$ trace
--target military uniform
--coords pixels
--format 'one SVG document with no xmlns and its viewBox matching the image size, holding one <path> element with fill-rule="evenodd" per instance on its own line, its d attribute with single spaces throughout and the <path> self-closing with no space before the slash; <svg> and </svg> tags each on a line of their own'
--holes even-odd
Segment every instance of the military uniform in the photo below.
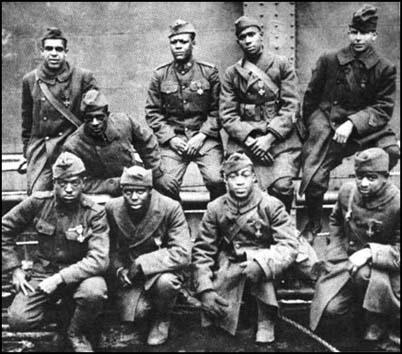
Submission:
<svg viewBox="0 0 402 354">
<path fill-rule="evenodd" d="M 27 162 L 28 194 L 38 190 L 52 190 L 52 180 L 51 167 L 61 151 L 61 147 L 68 137 L 77 128 L 61 115 L 45 97 L 38 83 L 38 79 L 46 83 L 51 93 L 60 101 L 79 119 L 81 120 L 80 105 L 83 94 L 90 89 L 97 87 L 93 74 L 87 70 L 72 66 L 67 61 L 61 71 L 57 75 L 53 75 L 42 65 L 24 76 L 22 88 L 22 104 L 21 108 L 22 120 L 22 130 L 23 152 Z"/>
<path fill-rule="evenodd" d="M 224 185 L 219 172 L 223 156 L 218 121 L 218 110 L 220 83 L 218 71 L 214 65 L 196 60 L 193 58 L 185 63 L 171 62 L 160 66 L 154 71 L 148 91 L 148 95 L 146 103 L 146 118 L 149 125 L 153 130 L 160 144 L 162 156 L 162 168 L 177 179 L 181 183 L 190 159 L 179 156 L 169 145 L 169 140 L 177 136 L 186 141 L 201 131 L 207 137 L 197 155 L 192 159 L 198 166 L 207 188 L 210 192 L 212 199 L 225 193 Z M 175 30 L 175 34 L 182 33 L 181 30 Z"/>
<path fill-rule="evenodd" d="M 295 123 L 298 117 L 299 101 L 297 90 L 297 78 L 294 70 L 286 58 L 275 54 L 264 52 L 252 63 L 268 76 L 266 80 L 245 68 L 245 58 L 227 69 L 223 78 L 220 97 L 220 117 L 223 127 L 229 136 L 227 152 L 243 151 L 252 159 L 261 188 L 282 200 L 289 209 L 293 198 L 293 184 L 292 179 L 298 175 L 300 163 L 301 142 L 295 127 Z M 265 135 L 272 132 L 276 139 L 269 152 L 274 159 L 271 165 L 262 162 L 254 156 L 244 143 L 249 136 L 254 138 Z"/>
<path fill-rule="evenodd" d="M 55 299 L 67 296 L 73 297 L 84 321 L 89 323 L 102 311 L 102 304 L 107 296 L 106 284 L 102 276 L 109 264 L 109 241 L 108 234 L 109 230 L 104 209 L 82 195 L 77 208 L 67 209 L 59 204 L 51 191 L 35 193 L 15 207 L 2 218 L 2 263 L 3 271 L 9 271 L 21 266 L 21 261 L 15 249 L 15 237 L 32 223 L 39 244 L 32 256 L 33 264 L 31 285 L 36 289 L 37 284 L 42 280 L 56 273 L 60 274 L 64 282 L 52 296 L 37 291 L 27 296 L 19 291 L 9 309 L 9 324 L 16 330 L 25 330 L 37 327 L 44 320 L 46 311 Z"/>
<path fill-rule="evenodd" d="M 87 170 L 87 178 L 84 191 L 87 193 L 104 193 L 117 196 L 120 192 L 119 180 L 124 167 L 129 167 L 141 163 L 135 159 L 135 152 L 137 151 L 146 168 L 155 170 L 155 175 L 159 174 L 160 164 L 160 152 L 157 141 L 151 130 L 146 126 L 145 121 L 141 124 L 126 114 L 122 113 L 113 113 L 108 116 L 107 126 L 102 140 L 96 139 L 85 133 L 85 127 L 84 125 L 79 128 L 68 138 L 63 147 L 63 150 L 71 152 L 80 157 L 83 161 Z"/>
</svg>

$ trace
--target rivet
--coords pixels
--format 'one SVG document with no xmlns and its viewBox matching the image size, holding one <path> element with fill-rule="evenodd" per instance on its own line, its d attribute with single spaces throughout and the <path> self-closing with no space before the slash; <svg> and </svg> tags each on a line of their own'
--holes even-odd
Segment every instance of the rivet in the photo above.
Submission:
<svg viewBox="0 0 402 354">
<path fill-rule="evenodd" d="M 292 35 L 289 37 L 292 39 L 295 37 Z"/>
<path fill-rule="evenodd" d="M 276 14 L 274 14 L 275 17 L 279 17 L 278 16 L 277 12 Z"/>
<path fill-rule="evenodd" d="M 278 39 L 280 37 L 276 35 L 275 38 Z"/>
<path fill-rule="evenodd" d="M 264 3 L 260 3 L 259 2 L 260 6 L 264 6 Z"/>
<path fill-rule="evenodd" d="M 294 46 L 290 46 L 290 49 L 294 49 Z"/>
<path fill-rule="evenodd" d="M 275 49 L 278 50 L 279 48 L 279 46 L 275 46 Z"/>
<path fill-rule="evenodd" d="M 292 24 L 289 26 L 292 28 L 295 26 Z"/>
<path fill-rule="evenodd" d="M 292 13 L 290 13 L 291 18 L 293 16 L 295 15 Z"/>
<path fill-rule="evenodd" d="M 264 16 L 264 14 L 260 14 L 260 17 L 263 18 Z"/>
<path fill-rule="evenodd" d="M 273 26 L 276 28 L 278 28 L 278 25 Z"/>
<path fill-rule="evenodd" d="M 247 7 L 249 5 L 246 3 L 244 3 L 244 7 Z"/>
</svg>

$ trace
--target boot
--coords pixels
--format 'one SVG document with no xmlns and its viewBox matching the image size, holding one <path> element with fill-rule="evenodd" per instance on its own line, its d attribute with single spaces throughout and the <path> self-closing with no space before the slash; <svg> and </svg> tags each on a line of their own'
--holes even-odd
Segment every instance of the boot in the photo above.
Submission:
<svg viewBox="0 0 402 354">
<path fill-rule="evenodd" d="M 366 312 L 366 329 L 364 335 L 364 340 L 369 341 L 378 341 L 382 339 L 386 331 L 386 323 L 385 319 L 383 315 L 370 312 Z"/>
<path fill-rule="evenodd" d="M 274 319 L 275 317 L 269 307 L 263 303 L 259 300 L 257 300 L 258 316 L 257 328 L 256 337 L 256 343 L 270 343 L 274 342 L 275 338 L 274 329 L 275 323 Z"/>
<path fill-rule="evenodd" d="M 323 195 L 316 196 L 312 196 L 306 193 L 306 205 L 307 211 L 308 221 L 301 233 L 312 246 L 314 240 L 317 235 L 321 230 L 322 226 L 321 221 L 322 215 Z"/>
<path fill-rule="evenodd" d="M 157 314 L 156 318 L 153 323 L 147 339 L 147 344 L 153 346 L 161 345 L 161 344 L 165 343 L 168 338 L 169 329 L 170 325 L 170 316 L 163 315 L 159 314 Z"/>
</svg>

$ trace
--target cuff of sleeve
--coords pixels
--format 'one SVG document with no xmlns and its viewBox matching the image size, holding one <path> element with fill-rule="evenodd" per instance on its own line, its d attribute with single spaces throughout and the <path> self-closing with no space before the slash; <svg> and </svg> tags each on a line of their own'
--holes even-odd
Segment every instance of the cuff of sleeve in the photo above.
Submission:
<svg viewBox="0 0 402 354">
<path fill-rule="evenodd" d="M 365 135 L 365 134 L 367 130 L 369 117 L 369 113 L 365 111 L 360 111 L 356 113 L 348 116 L 348 118 L 353 124 L 356 130 L 359 135 Z"/>
<path fill-rule="evenodd" d="M 389 245 L 385 245 L 377 243 L 368 243 L 369 248 L 371 249 L 372 255 L 372 263 L 374 267 L 379 268 L 386 268 L 390 266 L 390 262 L 392 262 L 390 255 L 390 248 L 393 247 Z"/>
<path fill-rule="evenodd" d="M 199 132 L 204 134 L 208 137 L 217 138 L 219 134 L 218 131 L 213 131 L 209 129 L 205 128 L 201 128 Z"/>
<path fill-rule="evenodd" d="M 59 273 L 62 278 L 64 283 L 69 284 L 75 281 L 71 274 L 67 269 L 61 269 Z"/>
<path fill-rule="evenodd" d="M 276 131 L 276 130 L 269 126 L 267 128 L 267 132 L 269 132 L 273 134 L 278 140 L 283 140 L 283 138 L 280 134 L 280 133 Z"/>
<path fill-rule="evenodd" d="M 165 144 L 170 140 L 176 136 L 173 130 L 172 132 L 170 132 L 166 134 L 165 133 L 163 137 L 160 137 L 160 143 L 161 145 Z"/>
<path fill-rule="evenodd" d="M 274 278 L 272 270 L 268 262 L 267 261 L 266 257 L 258 255 L 255 255 L 253 258 L 254 261 L 257 262 L 262 269 L 267 280 L 268 279 L 272 279 Z"/>
<path fill-rule="evenodd" d="M 206 278 L 196 281 L 195 282 L 196 293 L 199 294 L 204 292 L 208 290 L 214 290 L 213 284 L 211 280 Z"/>
<path fill-rule="evenodd" d="M 160 166 L 157 167 L 152 170 L 153 179 L 157 179 L 163 175 L 163 172 Z"/>
</svg>

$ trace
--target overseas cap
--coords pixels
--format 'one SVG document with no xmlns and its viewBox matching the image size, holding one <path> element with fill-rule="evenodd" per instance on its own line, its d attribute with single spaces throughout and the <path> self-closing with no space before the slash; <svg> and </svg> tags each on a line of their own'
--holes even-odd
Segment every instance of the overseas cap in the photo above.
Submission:
<svg viewBox="0 0 402 354">
<path fill-rule="evenodd" d="M 60 29 L 56 27 L 50 27 L 48 28 L 47 28 L 41 39 L 42 44 L 47 39 L 60 39 L 64 40 L 65 44 L 66 47 L 67 45 L 67 40 Z"/>
<path fill-rule="evenodd" d="M 377 14 L 377 10 L 374 6 L 370 5 L 364 5 L 364 6 L 355 12 L 354 12 L 350 26 L 360 31 L 365 32 L 376 31 L 378 18 Z"/>
<path fill-rule="evenodd" d="M 85 167 L 83 161 L 77 156 L 69 152 L 62 152 L 56 160 L 52 168 L 53 176 L 54 179 L 67 178 L 78 175 L 85 172 Z"/>
<path fill-rule="evenodd" d="M 83 113 L 87 113 L 97 111 L 102 111 L 107 110 L 108 106 L 108 103 L 105 96 L 99 91 L 95 89 L 90 89 L 92 90 L 87 91 L 82 99 L 80 108 Z"/>
<path fill-rule="evenodd" d="M 138 186 L 151 187 L 153 186 L 152 179 L 152 170 L 148 170 L 140 166 L 133 166 L 128 168 L 124 167 L 120 182 L 121 185 L 129 185 Z"/>
<path fill-rule="evenodd" d="M 194 26 L 190 23 L 186 21 L 181 19 L 177 19 L 170 27 L 169 38 L 175 35 L 186 33 L 190 33 L 195 35 L 196 33 Z"/>
<path fill-rule="evenodd" d="M 248 166 L 253 166 L 253 164 L 249 157 L 245 154 L 244 153 L 240 153 L 234 152 L 236 153 L 231 154 L 223 163 L 222 169 L 225 175 L 227 175 L 231 173 L 242 169 Z"/>
<path fill-rule="evenodd" d="M 355 157 L 355 172 L 388 172 L 389 168 L 389 157 L 387 153 L 383 149 L 379 148 L 370 148 L 356 154 Z"/>
<path fill-rule="evenodd" d="M 249 27 L 254 26 L 260 29 L 261 31 L 261 23 L 255 18 L 246 16 L 242 16 L 236 20 L 234 24 L 235 24 L 235 28 L 236 36 L 237 36 L 245 29 Z"/>
</svg>

